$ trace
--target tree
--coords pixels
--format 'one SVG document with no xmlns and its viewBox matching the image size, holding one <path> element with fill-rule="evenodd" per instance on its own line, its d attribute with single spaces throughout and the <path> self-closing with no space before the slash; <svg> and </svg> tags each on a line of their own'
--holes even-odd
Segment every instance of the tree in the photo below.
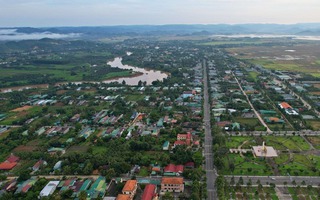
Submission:
<svg viewBox="0 0 320 200">
<path fill-rule="evenodd" d="M 105 177 L 107 181 L 109 181 L 114 177 L 116 176 L 116 173 L 114 169 L 112 168 L 108 169 L 107 172 L 106 177 Z"/>
<path fill-rule="evenodd" d="M 18 182 L 19 180 L 19 182 L 27 180 L 31 178 L 30 173 L 28 170 L 25 170 L 23 171 L 19 174 Z"/>
<path fill-rule="evenodd" d="M 172 193 L 168 192 L 167 192 L 163 195 L 162 199 L 165 200 L 174 200 L 174 197 Z"/>
<path fill-rule="evenodd" d="M 79 200 L 86 200 L 87 198 L 87 192 L 86 191 L 82 191 L 80 192 L 78 198 L 79 196 Z"/>
</svg>

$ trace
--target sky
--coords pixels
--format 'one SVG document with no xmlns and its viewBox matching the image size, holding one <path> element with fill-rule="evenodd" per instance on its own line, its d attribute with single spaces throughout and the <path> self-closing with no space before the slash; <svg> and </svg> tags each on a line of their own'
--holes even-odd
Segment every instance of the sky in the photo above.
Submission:
<svg viewBox="0 0 320 200">
<path fill-rule="evenodd" d="M 0 27 L 12 27 L 25 26 L 40 27 L 63 26 L 92 26 L 115 25 L 127 25 L 148 24 L 152 25 L 167 24 L 218 24 L 223 23 L 232 24 L 255 23 L 273 23 L 284 24 L 305 23 L 320 22 L 320 0 L 0 0 Z"/>
</svg>

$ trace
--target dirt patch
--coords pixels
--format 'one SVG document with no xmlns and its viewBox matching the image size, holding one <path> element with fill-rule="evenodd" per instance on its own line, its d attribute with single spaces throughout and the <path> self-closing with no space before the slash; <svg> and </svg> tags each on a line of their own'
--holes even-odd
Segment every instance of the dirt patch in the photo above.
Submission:
<svg viewBox="0 0 320 200">
<path fill-rule="evenodd" d="M 318 92 L 311 92 L 309 93 L 315 95 L 320 96 L 320 91 Z"/>
<path fill-rule="evenodd" d="M 17 147 L 12 151 L 15 152 L 32 152 L 37 150 L 39 148 L 36 146 L 29 146 L 21 145 Z"/>
<path fill-rule="evenodd" d="M 319 88 L 320 90 L 320 84 L 314 84 L 312 85 L 316 88 Z"/>
<path fill-rule="evenodd" d="M 68 148 L 66 152 L 66 154 L 77 153 L 83 153 L 87 152 L 87 151 L 89 147 L 87 146 L 73 146 L 69 148 Z"/>
<path fill-rule="evenodd" d="M 313 144 L 314 145 L 320 145 L 320 137 L 314 137 L 308 136 L 307 138 L 309 142 Z"/>
<path fill-rule="evenodd" d="M 60 95 L 64 94 L 69 90 L 59 90 L 55 93 L 58 95 Z"/>
<path fill-rule="evenodd" d="M 24 107 L 17 108 L 13 110 L 10 110 L 14 112 L 19 112 L 26 111 L 32 108 L 32 106 L 22 106 Z"/>
<path fill-rule="evenodd" d="M 59 102 L 54 105 L 58 107 L 63 107 L 65 104 L 61 102 Z"/>
</svg>

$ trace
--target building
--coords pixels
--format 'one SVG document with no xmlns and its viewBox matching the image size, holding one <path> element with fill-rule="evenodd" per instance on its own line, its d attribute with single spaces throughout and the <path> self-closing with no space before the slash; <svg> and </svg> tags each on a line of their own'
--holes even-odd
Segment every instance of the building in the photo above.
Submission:
<svg viewBox="0 0 320 200">
<path fill-rule="evenodd" d="M 4 161 L 5 162 L 0 163 L 0 170 L 10 170 L 14 168 L 18 163 L 20 160 L 20 158 L 12 154 Z"/>
<path fill-rule="evenodd" d="M 184 192 L 184 179 L 181 177 L 163 177 L 161 183 L 161 191 L 162 193 L 171 192 Z"/>
<path fill-rule="evenodd" d="M 169 150 L 170 142 L 169 141 L 165 141 L 165 142 L 162 147 L 164 151 L 165 150 Z"/>
<path fill-rule="evenodd" d="M 192 143 L 193 139 L 191 133 L 186 133 L 188 134 L 178 134 L 177 137 L 177 141 L 184 141 L 185 143 L 185 145 L 190 146 Z"/>
<path fill-rule="evenodd" d="M 156 200 L 157 198 L 156 189 L 156 185 L 152 184 L 147 184 L 144 190 L 141 200 Z"/>
<path fill-rule="evenodd" d="M 137 180 L 128 180 L 125 185 L 123 189 L 122 190 L 122 194 L 127 195 L 129 195 L 131 200 L 133 199 L 136 193 L 137 187 Z"/>
<path fill-rule="evenodd" d="M 54 193 L 54 192 L 59 184 L 60 181 L 50 181 L 42 190 L 39 195 L 41 197 L 45 197 L 49 196 Z"/>
<path fill-rule="evenodd" d="M 279 106 L 280 108 L 285 110 L 286 114 L 291 115 L 299 115 L 297 111 L 292 108 L 291 105 L 290 106 L 287 102 L 283 102 L 279 104 Z"/>
<path fill-rule="evenodd" d="M 164 176 L 179 176 L 183 173 L 184 169 L 184 166 L 182 165 L 178 165 L 171 164 L 167 165 L 164 169 Z"/>
<path fill-rule="evenodd" d="M 118 194 L 117 198 L 115 199 L 118 200 L 131 200 L 133 199 L 129 196 L 131 195 L 123 194 Z"/>
</svg>

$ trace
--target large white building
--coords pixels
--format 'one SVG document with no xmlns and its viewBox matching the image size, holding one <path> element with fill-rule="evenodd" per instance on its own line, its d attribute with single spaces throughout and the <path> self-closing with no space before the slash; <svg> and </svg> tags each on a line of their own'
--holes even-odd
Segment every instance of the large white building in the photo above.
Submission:
<svg viewBox="0 0 320 200">
<path fill-rule="evenodd" d="M 53 194 L 60 182 L 61 181 L 50 181 L 41 191 L 39 196 L 42 197 L 46 197 L 51 195 L 52 194 Z"/>
</svg>

